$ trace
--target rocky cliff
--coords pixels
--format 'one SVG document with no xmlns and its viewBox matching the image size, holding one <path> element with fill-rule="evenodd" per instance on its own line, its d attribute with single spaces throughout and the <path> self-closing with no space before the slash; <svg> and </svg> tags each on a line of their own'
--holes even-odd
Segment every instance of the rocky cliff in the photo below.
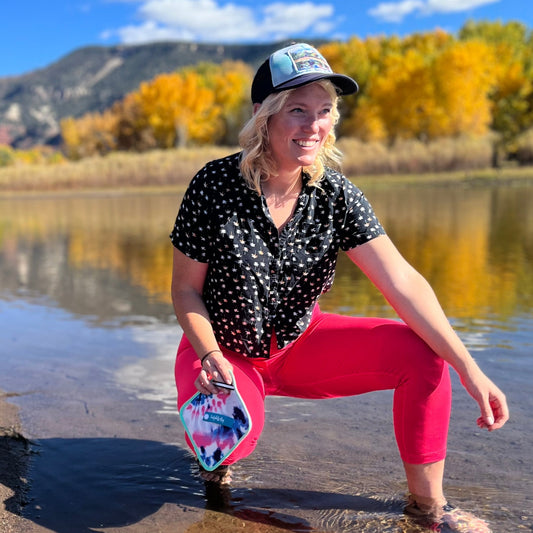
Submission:
<svg viewBox="0 0 533 533">
<path fill-rule="evenodd" d="M 200 44 L 180 42 L 165 42 L 131 46 L 89 47 L 78 49 L 45 68 L 16 77 L 0 78 L 0 144 L 9 144 L 18 148 L 28 148 L 37 144 L 60 144 L 60 119 L 69 116 L 78 117 L 90 111 L 102 111 L 129 92 L 137 89 L 140 83 L 164 72 L 171 72 L 182 67 L 204 61 L 219 63 L 228 60 L 241 60 L 256 67 L 272 50 L 286 43 L 251 45 L 230 45 Z"/>
</svg>

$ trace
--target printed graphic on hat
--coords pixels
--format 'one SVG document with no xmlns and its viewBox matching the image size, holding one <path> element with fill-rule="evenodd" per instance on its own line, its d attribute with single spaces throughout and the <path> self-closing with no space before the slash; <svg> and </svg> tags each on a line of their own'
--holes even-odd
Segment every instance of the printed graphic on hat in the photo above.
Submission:
<svg viewBox="0 0 533 533">
<path fill-rule="evenodd" d="M 325 59 L 319 54 L 317 50 L 307 45 L 300 44 L 287 47 L 272 54 L 270 64 L 271 69 L 273 86 L 276 87 L 293 79 L 304 74 L 315 73 L 325 73 L 330 74 L 332 71 Z"/>
</svg>

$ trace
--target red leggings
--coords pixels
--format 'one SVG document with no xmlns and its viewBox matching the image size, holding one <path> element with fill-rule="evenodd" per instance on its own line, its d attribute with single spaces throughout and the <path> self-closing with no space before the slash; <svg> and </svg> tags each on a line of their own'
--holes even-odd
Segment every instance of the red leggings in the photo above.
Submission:
<svg viewBox="0 0 533 533">
<path fill-rule="evenodd" d="M 448 428 L 451 406 L 451 387 L 448 364 L 440 358 L 408 327 L 400 322 L 386 319 L 350 317 L 320 312 L 317 308 L 310 326 L 298 339 L 281 350 L 273 351 L 270 359 L 248 359 L 239 354 L 222 349 L 225 357 L 231 362 L 238 387 L 252 419 L 252 431 L 224 463 L 231 464 L 249 455 L 255 447 L 264 425 L 264 397 L 270 395 L 317 399 L 356 395 L 376 390 L 395 389 L 393 410 L 395 435 L 402 461 L 419 465 L 445 459 Z M 178 392 L 178 408 L 196 392 L 194 382 L 200 371 L 200 361 L 187 338 L 183 336 L 176 359 L 175 375 Z"/>
</svg>

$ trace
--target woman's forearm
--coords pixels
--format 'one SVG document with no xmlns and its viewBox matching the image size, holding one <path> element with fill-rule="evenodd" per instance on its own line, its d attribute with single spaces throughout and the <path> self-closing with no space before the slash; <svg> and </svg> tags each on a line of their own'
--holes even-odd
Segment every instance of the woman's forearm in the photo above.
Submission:
<svg viewBox="0 0 533 533">
<path fill-rule="evenodd" d="M 200 358 L 205 354 L 219 348 L 210 322 L 209 315 L 202 298 L 200 294 L 193 290 L 180 290 L 172 289 L 172 299 L 175 312 L 178 321 L 184 333 Z"/>
<path fill-rule="evenodd" d="M 478 371 L 477 365 L 460 339 L 451 326 L 433 290 L 425 278 L 412 267 L 402 256 L 387 236 L 381 236 L 363 245 L 348 251 L 348 256 L 368 277 L 396 311 L 402 320 L 422 338 L 439 356 L 452 365 L 462 377 Z"/>
<path fill-rule="evenodd" d="M 449 363 L 462 377 L 478 369 L 477 365 L 461 340 L 450 324 L 433 290 L 423 276 L 410 267 L 400 279 L 396 279 L 394 286 L 384 289 L 384 295 L 403 321 L 409 325 L 437 354 Z"/>
<path fill-rule="evenodd" d="M 209 314 L 202 297 L 203 288 L 208 267 L 207 263 L 200 263 L 188 257 L 176 248 L 174 248 L 173 257 L 173 268 L 171 290 L 171 295 L 175 313 L 185 335 L 200 358 L 207 353 L 219 348 L 211 324 Z"/>
</svg>

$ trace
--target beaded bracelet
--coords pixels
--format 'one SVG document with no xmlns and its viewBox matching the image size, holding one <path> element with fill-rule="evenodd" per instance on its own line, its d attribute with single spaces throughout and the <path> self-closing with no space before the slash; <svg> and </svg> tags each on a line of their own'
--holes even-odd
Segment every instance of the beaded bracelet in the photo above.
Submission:
<svg viewBox="0 0 533 533">
<path fill-rule="evenodd" d="M 204 362 L 204 361 L 207 357 L 213 353 L 217 352 L 222 353 L 221 350 L 217 349 L 214 349 L 205 354 L 205 355 L 200 359 L 202 367 Z"/>
</svg>

